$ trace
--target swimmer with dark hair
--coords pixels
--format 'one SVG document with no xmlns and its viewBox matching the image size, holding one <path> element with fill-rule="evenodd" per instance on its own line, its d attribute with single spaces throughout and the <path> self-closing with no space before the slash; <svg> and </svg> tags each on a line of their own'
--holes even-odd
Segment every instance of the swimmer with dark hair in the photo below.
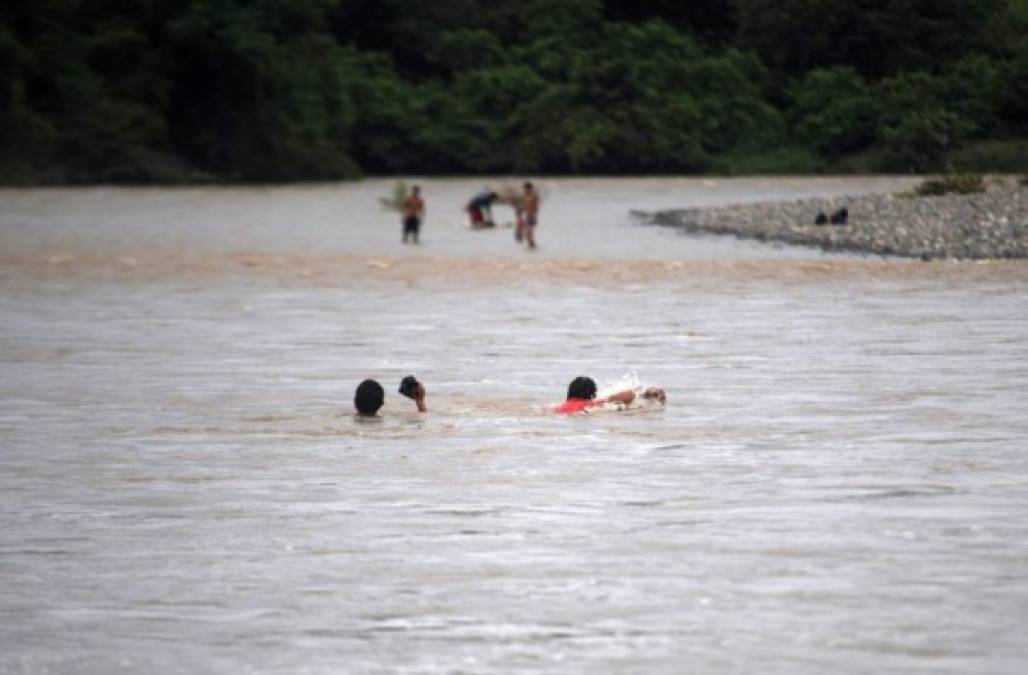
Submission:
<svg viewBox="0 0 1028 675">
<path fill-rule="evenodd" d="M 375 417 L 384 403 L 384 389 L 376 380 L 366 379 L 359 384 L 355 393 L 354 404 L 358 417 Z M 428 411 L 425 402 L 425 387 L 412 376 L 407 376 L 401 381 L 400 393 L 415 401 L 418 411 L 423 413 Z"/>
<path fill-rule="evenodd" d="M 399 389 L 399 393 L 415 401 L 419 412 L 427 412 L 427 408 L 425 404 L 425 389 L 424 385 L 416 380 L 413 375 L 408 375 L 401 380 Z"/>
<path fill-rule="evenodd" d="M 372 417 L 376 415 L 378 411 L 384 403 L 384 390 L 378 382 L 370 379 L 366 379 L 359 384 L 355 392 L 354 403 L 358 417 Z"/>
<path fill-rule="evenodd" d="M 619 403 L 625 405 L 632 403 L 635 399 L 635 392 L 630 388 L 600 399 L 596 399 L 597 389 L 595 382 L 590 377 L 578 376 L 569 384 L 566 402 L 554 408 L 554 412 L 562 414 L 571 414 L 585 412 L 589 409 L 608 403 Z M 649 387 L 642 393 L 642 398 L 656 401 L 663 405 L 666 401 L 666 393 L 658 387 Z"/>
</svg>

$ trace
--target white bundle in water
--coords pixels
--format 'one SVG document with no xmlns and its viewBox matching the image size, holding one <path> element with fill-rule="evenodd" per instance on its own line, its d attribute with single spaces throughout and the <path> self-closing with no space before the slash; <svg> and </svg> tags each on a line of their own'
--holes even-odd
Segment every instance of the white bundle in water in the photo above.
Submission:
<svg viewBox="0 0 1028 675">
<path fill-rule="evenodd" d="M 597 393 L 597 398 L 604 399 L 628 391 L 634 392 L 634 396 L 631 402 L 626 404 L 619 401 L 611 402 L 604 406 L 608 409 L 623 410 L 643 410 L 655 407 L 663 407 L 666 399 L 662 390 L 641 381 L 635 372 L 628 372 L 618 380 L 601 387 Z"/>
<path fill-rule="evenodd" d="M 515 185 L 508 184 L 502 186 L 495 190 L 498 196 L 497 203 L 508 205 L 516 209 L 522 209 L 524 204 L 524 196 L 520 189 Z"/>
<path fill-rule="evenodd" d="M 405 181 L 399 181 L 394 184 L 392 193 L 379 199 L 380 204 L 384 209 L 394 211 L 402 211 L 403 207 L 408 195 L 408 189 Z"/>
<path fill-rule="evenodd" d="M 635 392 L 638 397 L 644 390 L 638 376 L 635 372 L 627 372 L 620 379 L 614 382 L 598 388 L 597 398 L 602 399 L 624 391 L 630 390 Z"/>
</svg>

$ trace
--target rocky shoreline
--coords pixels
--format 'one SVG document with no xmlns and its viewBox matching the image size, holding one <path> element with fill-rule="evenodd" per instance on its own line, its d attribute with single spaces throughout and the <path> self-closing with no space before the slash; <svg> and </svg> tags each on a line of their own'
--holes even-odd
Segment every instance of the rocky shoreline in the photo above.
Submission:
<svg viewBox="0 0 1028 675">
<path fill-rule="evenodd" d="M 1009 178 L 989 179 L 986 192 L 966 195 L 916 196 L 905 194 L 885 194 L 806 199 L 797 201 L 747 204 L 705 209 L 690 209 L 633 213 L 642 223 L 676 227 L 692 232 L 734 236 L 742 238 L 818 247 L 828 251 L 843 251 L 926 259 L 1028 259 L 1028 188 Z M 818 214 L 831 214 L 843 208 L 849 210 L 846 224 L 814 224 Z"/>
</svg>

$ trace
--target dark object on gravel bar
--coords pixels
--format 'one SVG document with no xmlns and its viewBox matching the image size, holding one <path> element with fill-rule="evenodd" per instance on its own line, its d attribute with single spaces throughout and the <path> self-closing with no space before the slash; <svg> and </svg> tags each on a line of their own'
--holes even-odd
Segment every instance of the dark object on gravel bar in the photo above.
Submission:
<svg viewBox="0 0 1028 675">
<path fill-rule="evenodd" d="M 848 209 L 844 207 L 838 210 L 832 214 L 830 219 L 830 223 L 834 225 L 845 225 L 848 220 Z"/>
<path fill-rule="evenodd" d="M 819 212 L 815 219 L 815 225 L 824 225 L 828 223 L 828 218 L 823 212 Z"/>
</svg>

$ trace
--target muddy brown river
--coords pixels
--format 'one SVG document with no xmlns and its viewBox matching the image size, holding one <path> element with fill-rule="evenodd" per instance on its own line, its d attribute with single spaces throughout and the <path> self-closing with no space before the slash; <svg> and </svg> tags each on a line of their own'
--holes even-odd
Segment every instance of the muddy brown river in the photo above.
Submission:
<svg viewBox="0 0 1028 675">
<path fill-rule="evenodd" d="M 909 187 L 907 179 L 540 179 L 544 200 L 534 253 L 514 243 L 510 210 L 497 206 L 495 231 L 468 231 L 460 208 L 483 180 L 424 180 L 427 215 L 420 246 L 401 246 L 399 218 L 378 206 L 391 181 L 257 188 L 0 190 L 0 673 L 1021 673 L 1028 658 L 1028 430 L 1028 263 L 917 262 L 835 255 L 639 226 L 629 211 L 897 190 Z M 585 374 L 609 388 L 623 382 L 663 386 L 668 404 L 566 417 L 550 413 L 573 377 Z M 353 388 L 367 376 L 383 382 L 387 401 L 377 421 L 353 418 Z M 408 372 L 425 382 L 429 412 L 422 416 L 395 390 Z"/>
</svg>

